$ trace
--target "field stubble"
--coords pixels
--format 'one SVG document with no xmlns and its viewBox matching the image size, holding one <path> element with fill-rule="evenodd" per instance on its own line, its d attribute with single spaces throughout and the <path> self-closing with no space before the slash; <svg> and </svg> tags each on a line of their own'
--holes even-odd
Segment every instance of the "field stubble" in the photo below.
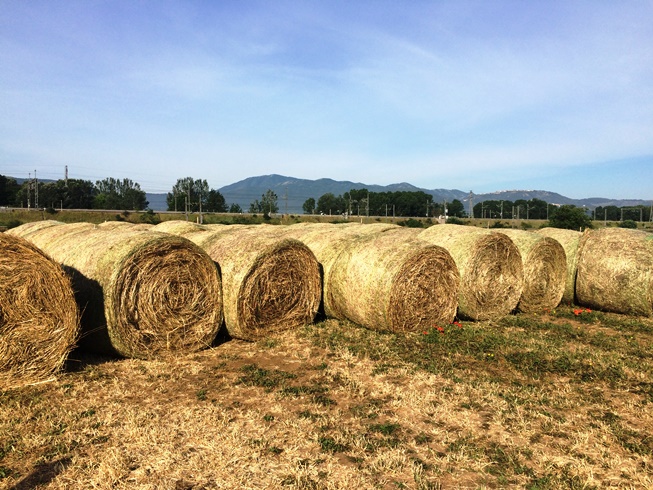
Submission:
<svg viewBox="0 0 653 490">
<path fill-rule="evenodd" d="M 52 382 L 0 393 L 0 488 L 155 488 L 159 489 L 288 488 L 306 489 L 385 488 L 437 489 L 442 488 L 651 488 L 653 484 L 653 321 L 565 307 L 544 315 L 516 315 L 493 322 L 437 324 L 422 333 L 395 335 L 369 331 L 347 322 L 329 320 L 253 343 L 231 340 L 208 350 L 167 361 L 83 357 L 74 351 L 67 371 Z"/>
</svg>

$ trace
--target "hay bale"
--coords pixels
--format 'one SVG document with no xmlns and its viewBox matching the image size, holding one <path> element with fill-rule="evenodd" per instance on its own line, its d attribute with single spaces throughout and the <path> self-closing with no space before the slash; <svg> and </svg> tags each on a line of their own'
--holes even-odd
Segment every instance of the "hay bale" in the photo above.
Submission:
<svg viewBox="0 0 653 490">
<path fill-rule="evenodd" d="M 452 322 L 456 314 L 460 277 L 453 258 L 444 248 L 419 240 L 411 230 L 389 229 L 382 232 L 369 234 L 348 242 L 332 264 L 328 277 L 329 289 L 326 297 L 333 316 L 347 319 L 370 329 L 398 332 L 417 331 Z"/>
<path fill-rule="evenodd" d="M 653 316 L 653 234 L 642 231 L 617 228 L 607 228 L 598 230 L 587 230 L 580 239 L 576 288 L 577 301 L 581 305 L 596 309 L 631 315 Z"/>
<path fill-rule="evenodd" d="M 45 380 L 62 367 L 79 334 L 79 317 L 72 286 L 69 279 L 59 265 L 35 246 L 22 238 L 0 232 L 0 390 Z"/>
<path fill-rule="evenodd" d="M 161 356 L 171 353 L 195 351 L 211 344 L 221 324 L 222 316 L 221 283 L 215 264 L 205 252 L 188 240 L 168 234 L 119 228 L 110 231 L 81 224 L 67 225 L 60 224 L 29 234 L 27 238 L 63 265 L 71 275 L 82 314 L 82 336 L 80 346 L 99 352 L 116 353 L 128 357 L 149 358 Z"/>
<path fill-rule="evenodd" d="M 575 301 L 575 293 L 579 244 L 582 233 L 574 230 L 547 227 L 537 230 L 537 233 L 552 238 L 557 241 L 563 246 L 566 256 L 567 272 L 565 285 L 565 289 L 563 294 L 562 301 L 567 304 L 573 304 Z"/>
<path fill-rule="evenodd" d="M 121 228 L 132 228 L 135 226 L 133 223 L 125 221 L 105 221 L 105 222 L 98 224 L 98 228 L 109 230 Z"/>
<path fill-rule="evenodd" d="M 46 228 L 60 224 L 64 223 L 54 220 L 42 220 L 33 222 L 25 223 L 17 227 L 7 230 L 6 233 L 10 235 L 25 237 L 30 233 L 38 231 L 41 229 Z"/>
<path fill-rule="evenodd" d="M 154 226 L 153 229 L 155 231 L 173 234 L 176 235 L 182 235 L 198 231 L 203 231 L 207 229 L 203 226 L 192 222 L 181 220 L 171 220 L 167 221 L 164 221 Z"/>
<path fill-rule="evenodd" d="M 518 306 L 519 310 L 526 313 L 537 313 L 552 309 L 558 306 L 564 293 L 567 267 L 564 249 L 556 240 L 531 232 L 519 230 L 497 229 L 498 232 L 506 234 L 515 244 L 520 252 L 524 269 L 524 286 Z"/>
<path fill-rule="evenodd" d="M 449 252 L 455 261 L 461 276 L 461 282 L 458 303 L 458 314 L 462 317 L 473 320 L 488 320 L 501 318 L 515 309 L 522 294 L 524 281 L 521 255 L 515 244 L 506 235 L 475 227 L 446 224 L 432 226 L 418 233 L 417 237 L 432 244 L 441 246 Z"/>
<path fill-rule="evenodd" d="M 318 261 L 309 248 L 297 240 L 280 238 L 257 227 L 228 225 L 209 231 L 192 232 L 186 236 L 206 251 L 212 259 L 218 263 L 222 274 L 225 323 L 230 336 L 246 340 L 257 340 L 275 332 L 291 329 L 311 323 L 315 317 L 320 303 L 321 285 Z"/>
<path fill-rule="evenodd" d="M 350 243 L 362 237 L 377 234 L 389 229 L 399 229 L 397 225 L 346 223 L 342 224 L 320 223 L 299 223 L 287 226 L 277 226 L 274 230 L 281 236 L 296 239 L 308 246 L 317 259 L 320 265 L 322 280 L 322 300 L 320 309 L 326 316 L 338 318 L 337 308 L 332 304 L 330 290 L 330 272 L 337 257 Z"/>
</svg>

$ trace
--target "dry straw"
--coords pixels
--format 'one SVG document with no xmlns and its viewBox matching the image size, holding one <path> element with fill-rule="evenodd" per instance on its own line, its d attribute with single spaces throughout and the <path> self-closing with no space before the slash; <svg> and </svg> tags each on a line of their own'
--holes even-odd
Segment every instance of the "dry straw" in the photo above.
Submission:
<svg viewBox="0 0 653 490">
<path fill-rule="evenodd" d="M 115 352 L 128 357 L 150 358 L 177 352 L 193 351 L 211 345 L 221 324 L 222 316 L 221 284 L 217 269 L 208 255 L 189 240 L 167 234 L 127 229 L 104 230 L 79 224 L 67 225 L 61 224 L 28 234 L 27 238 L 62 264 L 72 276 L 82 314 L 83 335 L 79 345 L 96 351 Z"/>
<path fill-rule="evenodd" d="M 121 228 L 133 228 L 134 224 L 130 222 L 126 221 L 106 221 L 97 225 L 102 229 L 111 230 Z"/>
<path fill-rule="evenodd" d="M 461 317 L 473 320 L 484 320 L 495 319 L 505 316 L 515 309 L 522 294 L 524 281 L 522 260 L 518 248 L 506 235 L 475 227 L 450 224 L 443 224 L 430 227 L 418 234 L 419 238 L 433 244 L 441 246 L 448 250 L 454 259 L 461 275 L 458 312 Z"/>
<path fill-rule="evenodd" d="M 203 226 L 192 222 L 180 220 L 170 220 L 168 221 L 164 221 L 154 226 L 152 230 L 156 231 L 168 233 L 176 235 L 183 235 L 194 232 L 199 231 L 203 231 L 207 229 Z"/>
<path fill-rule="evenodd" d="M 288 226 L 275 226 L 276 231 L 286 237 L 297 239 L 309 247 L 319 262 L 322 275 L 322 312 L 329 317 L 338 318 L 337 308 L 332 301 L 330 277 L 332 267 L 339 254 L 353 242 L 361 237 L 373 235 L 389 229 L 397 229 L 399 226 L 388 224 L 369 224 L 347 223 L 340 224 L 322 223 L 299 223 Z"/>
<path fill-rule="evenodd" d="M 0 390 L 45 380 L 62 367 L 79 334 L 78 312 L 72 287 L 69 279 L 60 266 L 32 244 L 22 238 L 0 232 Z"/>
<path fill-rule="evenodd" d="M 329 275 L 328 301 L 335 317 L 344 318 L 371 329 L 396 332 L 419 331 L 438 325 L 450 323 L 455 318 L 460 280 L 459 272 L 451 255 L 443 248 L 417 239 L 411 230 L 389 229 L 350 240 L 333 263 Z"/>
<path fill-rule="evenodd" d="M 272 333 L 295 328 L 311 323 L 315 317 L 320 303 L 321 285 L 318 262 L 308 247 L 296 240 L 282 238 L 267 232 L 261 227 L 231 225 L 214 227 L 210 230 L 192 232 L 185 235 L 205 250 L 219 265 L 222 275 L 225 323 L 230 336 L 246 340 L 262 339 Z"/>
<path fill-rule="evenodd" d="M 601 310 L 634 315 L 653 316 L 653 234 L 641 231 L 618 228 L 605 228 L 595 231 L 589 230 L 584 233 L 580 241 L 576 287 L 578 304 Z"/>
<path fill-rule="evenodd" d="M 553 309 L 558 306 L 564 293 L 567 267 L 564 249 L 556 240 L 531 232 L 516 230 L 498 229 L 498 231 L 510 237 L 520 251 L 524 269 L 524 288 L 518 306 L 519 310 L 526 313 L 538 313 Z"/>
<path fill-rule="evenodd" d="M 572 304 L 576 301 L 575 296 L 579 244 L 581 236 L 581 232 L 573 230 L 548 227 L 537 230 L 537 233 L 554 239 L 560 243 L 563 247 L 566 255 L 567 273 L 564 293 L 562 298 L 562 302 L 568 304 Z"/>
</svg>

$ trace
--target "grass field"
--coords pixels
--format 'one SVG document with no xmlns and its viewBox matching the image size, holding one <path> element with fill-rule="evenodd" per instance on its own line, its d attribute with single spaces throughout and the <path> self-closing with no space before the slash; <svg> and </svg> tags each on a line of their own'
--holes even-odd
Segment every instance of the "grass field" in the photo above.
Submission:
<svg viewBox="0 0 653 490">
<path fill-rule="evenodd" d="M 519 488 L 534 489 L 653 488 L 653 320 L 562 307 L 545 315 L 511 315 L 499 321 L 437 325 L 424 332 L 407 335 L 379 334 L 342 321 L 328 320 L 256 343 L 224 339 L 209 350 L 164 362 L 86 357 L 74 351 L 66 372 L 47 383 L 0 393 L 0 488 L 197 489 L 277 488 L 302 489 L 360 489 Z"/>
</svg>

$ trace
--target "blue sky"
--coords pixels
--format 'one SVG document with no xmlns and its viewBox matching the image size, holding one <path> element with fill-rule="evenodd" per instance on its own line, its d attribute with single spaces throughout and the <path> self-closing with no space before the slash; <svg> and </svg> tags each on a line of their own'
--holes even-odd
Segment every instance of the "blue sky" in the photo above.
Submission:
<svg viewBox="0 0 653 490">
<path fill-rule="evenodd" d="M 97 180 L 109 177 L 133 179 L 147 192 L 168 192 L 179 177 L 206 178 L 213 189 L 253 176 L 274 173 L 308 179 L 328 178 L 385 185 L 404 181 L 427 189 L 458 189 L 478 193 L 514 189 L 551 190 L 573 198 L 596 197 L 653 199 L 653 1 L 603 0 L 428 1 L 198 1 L 0 0 L 0 174 L 18 177 L 62 178 L 67 164 L 70 178 Z"/>
</svg>

